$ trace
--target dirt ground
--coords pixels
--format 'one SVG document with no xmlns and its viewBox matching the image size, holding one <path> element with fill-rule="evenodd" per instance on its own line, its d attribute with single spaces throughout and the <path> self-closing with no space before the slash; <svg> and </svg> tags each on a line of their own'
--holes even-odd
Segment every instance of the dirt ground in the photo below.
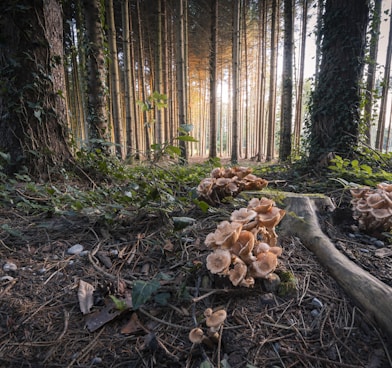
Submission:
<svg viewBox="0 0 392 368">
<path fill-rule="evenodd" d="M 173 231 L 164 217 L 139 214 L 109 228 L 90 218 L 77 215 L 65 217 L 42 215 L 28 216 L 10 208 L 0 208 L 0 281 L 0 367 L 223 367 L 272 368 L 311 367 L 358 367 L 377 368 L 392 367 L 392 344 L 374 322 L 350 300 L 298 238 L 279 238 L 279 244 L 284 249 L 276 272 L 290 271 L 295 277 L 295 289 L 285 295 L 267 291 L 264 283 L 258 280 L 252 289 L 231 286 L 226 279 L 211 275 L 204 265 L 209 251 L 203 243 L 207 234 L 215 230 L 217 223 L 228 218 L 234 206 L 230 203 L 207 215 L 195 208 L 183 215 L 198 220 L 181 230 Z M 343 222 L 338 225 L 332 221 L 326 223 L 331 239 L 343 253 L 388 285 L 392 286 L 391 257 L 375 257 L 377 248 L 363 240 L 350 237 L 350 224 Z M 228 317 L 214 346 L 194 345 L 188 339 L 189 330 L 197 326 L 205 329 L 203 311 L 209 307 L 215 310 L 225 308 Z M 136 309 L 117 310 L 109 295 L 121 298 L 130 294 L 135 280 L 147 282 L 158 280 L 157 290 Z M 79 309 L 78 290 L 81 279 L 95 287 L 92 314 L 83 315 Z M 107 310 L 108 322 L 92 331 L 91 321 L 101 310 Z M 90 253 L 70 256 L 68 248 L 79 243 Z M 4 271 L 3 266 L 7 262 L 16 265 L 16 270 Z M 15 232 L 4 231 L 6 224 Z"/>
</svg>

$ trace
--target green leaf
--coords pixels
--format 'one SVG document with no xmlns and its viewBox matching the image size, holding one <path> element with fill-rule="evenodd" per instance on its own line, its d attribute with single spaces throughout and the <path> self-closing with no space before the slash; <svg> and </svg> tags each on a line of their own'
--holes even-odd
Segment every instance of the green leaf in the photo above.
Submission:
<svg viewBox="0 0 392 368">
<path fill-rule="evenodd" d="M 181 153 L 181 149 L 178 147 L 170 145 L 169 145 L 165 148 L 164 152 L 172 156 L 179 156 Z"/>
<path fill-rule="evenodd" d="M 163 306 L 166 306 L 168 303 L 168 299 L 169 301 L 171 294 L 169 292 L 165 292 L 163 293 L 159 293 L 154 296 L 154 301 L 159 304 Z"/>
<path fill-rule="evenodd" d="M 136 310 L 145 303 L 151 298 L 153 293 L 154 293 L 159 289 L 160 285 L 159 281 L 155 280 L 148 281 L 136 280 L 133 285 L 132 294 L 133 308 Z"/>
<path fill-rule="evenodd" d="M 126 302 L 123 300 L 121 300 L 112 295 L 110 295 L 110 297 L 114 303 L 117 310 L 121 311 L 125 311 L 125 310 L 129 309 Z"/>
<path fill-rule="evenodd" d="M 194 202 L 202 211 L 203 213 L 207 213 L 209 208 L 210 208 L 209 204 L 207 202 L 200 200 L 195 199 Z"/>
<path fill-rule="evenodd" d="M 207 360 L 206 360 L 202 362 L 199 368 L 213 368 L 213 367 L 209 361 Z"/>
<path fill-rule="evenodd" d="M 193 142 L 197 142 L 199 141 L 194 138 L 194 137 L 186 135 L 181 136 L 174 138 L 177 139 L 181 141 Z"/>
</svg>

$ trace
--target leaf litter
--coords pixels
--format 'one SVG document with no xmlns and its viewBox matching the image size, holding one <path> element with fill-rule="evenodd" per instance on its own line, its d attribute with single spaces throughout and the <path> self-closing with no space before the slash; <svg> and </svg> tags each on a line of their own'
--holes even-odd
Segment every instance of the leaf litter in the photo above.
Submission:
<svg viewBox="0 0 392 368">
<path fill-rule="evenodd" d="M 90 367 L 96 364 L 107 367 L 335 367 L 390 367 L 391 354 L 387 339 L 371 319 L 353 304 L 297 238 L 282 238 L 279 243 L 285 249 L 277 269 L 291 272 L 295 276 L 296 290 L 292 294 L 281 296 L 266 291 L 262 283 L 257 281 L 253 289 L 235 288 L 223 278 L 210 274 L 204 264 L 209 251 L 204 244 L 205 236 L 234 209 L 230 203 L 211 214 L 193 208 L 177 217 L 196 219 L 181 229 L 169 231 L 171 225 L 165 217 L 145 216 L 137 223 L 112 230 L 86 217 L 48 218 L 43 215 L 30 216 L 12 209 L 1 209 L 2 220 L 15 230 L 15 235 L 8 231 L 1 233 L 0 256 L 2 263 L 11 258 L 19 267 L 13 271 L 0 270 L 0 366 L 9 367 L 31 366 L 36 367 Z M 188 338 L 189 330 L 203 325 L 205 308 L 226 309 L 227 319 L 222 330 L 221 343 L 213 348 L 192 345 Z M 66 252 L 72 244 L 83 244 L 89 255 L 71 255 Z M 378 262 L 381 278 L 391 281 L 391 271 L 386 262 L 382 268 Z M 339 234 L 342 251 L 348 251 L 353 243 Z M 352 250 L 352 256 L 360 263 L 362 253 Z M 144 264 L 149 264 L 148 273 L 142 273 Z M 124 309 L 110 297 L 125 303 Z M 386 255 L 376 262 L 388 260 Z M 368 269 L 369 258 L 363 262 Z M 106 255 L 100 260 L 98 253 Z"/>
</svg>

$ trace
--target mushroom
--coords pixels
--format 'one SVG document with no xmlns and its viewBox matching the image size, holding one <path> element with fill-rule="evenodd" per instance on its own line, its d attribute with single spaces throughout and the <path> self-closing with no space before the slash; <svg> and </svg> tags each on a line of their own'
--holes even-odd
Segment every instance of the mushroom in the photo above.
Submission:
<svg viewBox="0 0 392 368">
<path fill-rule="evenodd" d="M 245 208 L 241 208 L 238 210 L 233 211 L 230 217 L 230 220 L 234 222 L 238 222 L 242 224 L 246 224 L 253 220 L 257 216 L 257 212 L 251 209 Z"/>
<path fill-rule="evenodd" d="M 228 249 L 236 242 L 238 238 L 242 228 L 242 224 L 235 222 L 231 223 L 227 221 L 222 221 L 217 227 L 215 234 L 215 241 L 217 245 L 222 247 Z"/>
<path fill-rule="evenodd" d="M 253 251 L 253 253 L 256 257 L 259 253 L 263 252 L 266 252 L 271 248 L 269 244 L 264 242 L 259 242 L 254 246 Z"/>
<path fill-rule="evenodd" d="M 284 216 L 285 215 L 285 211 L 280 209 L 277 207 L 272 207 L 271 209 L 264 213 L 259 213 L 258 217 L 257 215 L 257 221 L 258 219 L 259 226 L 263 226 L 267 228 L 272 228 L 278 225 L 278 224 Z"/>
<path fill-rule="evenodd" d="M 260 198 L 262 199 L 254 198 L 249 202 L 248 207 L 249 208 L 259 213 L 265 213 L 269 211 L 275 205 L 274 201 L 265 197 Z"/>
<path fill-rule="evenodd" d="M 206 261 L 207 261 L 206 265 L 208 270 L 212 273 L 215 274 L 224 275 L 228 273 L 229 267 L 231 263 L 231 254 L 229 250 L 223 249 L 218 248 L 208 255 Z"/>
<path fill-rule="evenodd" d="M 248 175 L 244 177 L 242 181 L 244 185 L 244 189 L 247 190 L 259 190 L 267 186 L 268 185 L 268 181 L 264 179 L 258 177 L 252 174 L 248 174 Z"/>
<path fill-rule="evenodd" d="M 247 177 L 252 171 L 252 168 L 246 167 L 233 167 L 232 172 L 232 173 L 240 179 Z"/>
<path fill-rule="evenodd" d="M 255 278 L 267 278 L 269 274 L 273 272 L 276 269 L 277 265 L 277 255 L 269 251 L 267 252 L 258 253 L 257 260 L 251 264 L 250 269 L 250 275 Z"/>
<path fill-rule="evenodd" d="M 204 311 L 204 315 L 206 318 L 206 324 L 210 331 L 213 332 L 217 332 L 219 329 L 223 324 L 227 316 L 227 314 L 225 310 L 219 310 L 215 312 L 210 308 L 208 308 Z"/>
<path fill-rule="evenodd" d="M 188 336 L 189 340 L 194 344 L 199 344 L 203 343 L 212 348 L 214 347 L 214 345 L 212 341 L 209 337 L 205 336 L 203 330 L 200 328 L 195 328 L 191 330 Z"/>
<path fill-rule="evenodd" d="M 233 258 L 234 258 L 232 262 L 235 266 L 233 268 L 229 270 L 229 278 L 230 280 L 234 286 L 238 286 L 246 276 L 248 270 L 246 264 L 238 257 L 234 256 Z"/>
<path fill-rule="evenodd" d="M 218 178 L 222 177 L 224 173 L 224 169 L 220 167 L 216 168 L 215 168 L 211 171 L 210 176 L 213 178 Z"/>
<path fill-rule="evenodd" d="M 253 256 L 252 251 L 254 247 L 255 242 L 255 238 L 254 234 L 250 231 L 246 230 L 242 230 L 239 235 L 238 239 L 234 244 L 231 249 L 232 253 L 240 257 L 244 262 L 248 264 L 256 260 L 256 257 Z"/>
<path fill-rule="evenodd" d="M 240 282 L 240 284 L 238 285 L 242 286 L 247 287 L 249 288 L 254 286 L 255 281 L 253 277 L 249 276 L 245 278 Z"/>
<path fill-rule="evenodd" d="M 215 179 L 213 178 L 204 178 L 199 184 L 196 190 L 197 190 L 198 194 L 204 196 L 209 196 L 212 192 L 213 185 L 215 184 Z"/>
</svg>

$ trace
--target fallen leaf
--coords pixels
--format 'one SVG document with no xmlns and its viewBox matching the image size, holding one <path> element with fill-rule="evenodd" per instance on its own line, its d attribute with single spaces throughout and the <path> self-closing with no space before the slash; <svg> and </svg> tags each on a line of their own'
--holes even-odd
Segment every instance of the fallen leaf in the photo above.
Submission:
<svg viewBox="0 0 392 368">
<path fill-rule="evenodd" d="M 122 327 L 120 332 L 123 334 L 131 334 L 139 331 L 142 330 L 141 324 L 138 318 L 137 313 L 132 313 L 132 314 L 129 321 Z"/>
<path fill-rule="evenodd" d="M 93 332 L 114 319 L 122 313 L 122 311 L 118 310 L 113 302 L 110 302 L 109 304 L 105 306 L 102 310 L 93 314 L 87 319 L 86 324 L 87 329 L 91 332 Z"/>
<path fill-rule="evenodd" d="M 80 309 L 83 314 L 87 314 L 90 313 L 90 310 L 93 305 L 93 295 L 94 287 L 90 284 L 89 283 L 82 280 L 79 281 L 78 297 Z"/>
<path fill-rule="evenodd" d="M 387 257 L 392 255 L 392 249 L 390 248 L 380 248 L 382 249 L 377 249 L 375 252 L 375 256 L 382 258 Z"/>
<path fill-rule="evenodd" d="M 172 252 L 174 248 L 174 246 L 172 242 L 168 239 L 165 241 L 165 245 L 163 247 L 164 250 L 170 252 Z"/>
</svg>

